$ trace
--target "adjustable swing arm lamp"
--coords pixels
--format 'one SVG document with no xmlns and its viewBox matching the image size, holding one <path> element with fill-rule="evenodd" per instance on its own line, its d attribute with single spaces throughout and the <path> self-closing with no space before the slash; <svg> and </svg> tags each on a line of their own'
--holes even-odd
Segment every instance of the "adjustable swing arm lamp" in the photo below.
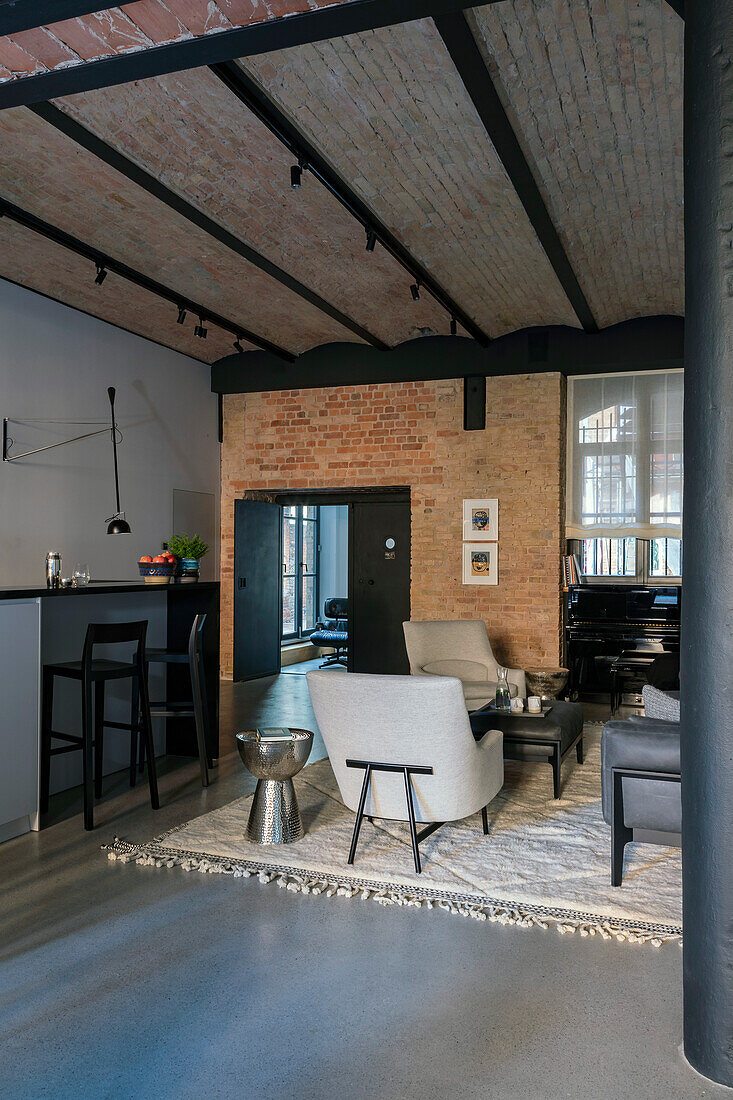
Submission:
<svg viewBox="0 0 733 1100">
<path fill-rule="evenodd" d="M 9 424 L 56 424 L 69 422 L 41 418 L 21 420 L 3 417 L 2 445 L 2 461 L 10 463 L 81 440 L 110 432 L 112 441 L 115 484 L 116 510 L 113 516 L 106 520 L 108 534 L 130 533 L 130 526 L 120 508 L 117 450 L 118 436 L 114 405 L 116 390 L 112 387 L 108 387 L 108 395 L 110 403 L 111 423 L 102 428 L 17 454 L 10 454 L 14 441 L 9 433 Z M 79 421 L 78 424 L 97 424 L 101 421 Z"/>
<path fill-rule="evenodd" d="M 131 533 L 131 528 L 125 517 L 125 513 L 121 511 L 120 506 L 117 449 L 117 431 L 114 405 L 116 392 L 114 387 L 108 387 L 111 415 L 111 434 L 113 450 L 116 504 L 115 514 L 106 521 L 108 523 L 107 534 Z"/>
</svg>

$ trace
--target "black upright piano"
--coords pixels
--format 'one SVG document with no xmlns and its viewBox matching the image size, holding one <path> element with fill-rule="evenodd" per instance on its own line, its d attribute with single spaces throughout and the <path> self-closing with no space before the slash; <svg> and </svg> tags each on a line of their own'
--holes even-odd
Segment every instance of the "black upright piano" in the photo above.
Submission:
<svg viewBox="0 0 733 1100">
<path fill-rule="evenodd" d="M 681 586 L 639 586 L 616 584 L 583 584 L 568 588 L 565 616 L 566 667 L 570 669 L 569 688 L 573 698 L 577 694 L 608 694 L 610 690 L 610 669 L 613 661 L 623 653 L 634 651 L 649 653 L 679 652 L 681 592 Z"/>
</svg>

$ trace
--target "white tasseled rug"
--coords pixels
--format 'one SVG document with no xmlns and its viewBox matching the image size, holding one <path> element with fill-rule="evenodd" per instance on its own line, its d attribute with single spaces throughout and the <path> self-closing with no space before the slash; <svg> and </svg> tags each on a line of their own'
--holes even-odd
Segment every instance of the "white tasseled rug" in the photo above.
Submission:
<svg viewBox="0 0 733 1100">
<path fill-rule="evenodd" d="M 564 762 L 562 797 L 554 801 L 550 766 L 505 762 L 505 786 L 489 807 L 490 835 L 483 836 L 480 816 L 443 826 L 421 844 L 422 875 L 414 874 L 408 824 L 364 821 L 354 866 L 346 863 L 355 816 L 343 806 L 328 759 L 308 767 L 294 780 L 306 834 L 302 841 L 284 846 L 258 846 L 244 838 L 251 795 L 190 821 L 151 842 L 137 845 L 116 838 L 107 849 L 110 859 L 157 867 L 251 876 L 305 893 L 372 899 L 384 904 L 438 907 L 473 918 L 523 926 L 555 924 L 559 931 L 656 944 L 681 937 L 681 861 L 679 849 L 634 843 L 627 846 L 622 887 L 610 887 L 610 831 L 601 814 L 600 726 L 586 725 L 586 764 L 578 765 L 573 751 Z"/>
</svg>

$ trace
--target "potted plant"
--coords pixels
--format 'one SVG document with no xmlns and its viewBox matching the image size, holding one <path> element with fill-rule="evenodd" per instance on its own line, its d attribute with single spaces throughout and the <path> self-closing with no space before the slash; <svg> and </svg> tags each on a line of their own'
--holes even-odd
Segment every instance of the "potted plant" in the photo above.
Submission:
<svg viewBox="0 0 733 1100">
<path fill-rule="evenodd" d="M 171 552 L 179 559 L 183 577 L 195 578 L 199 577 L 199 566 L 201 558 L 208 552 L 209 546 L 197 535 L 180 534 L 172 536 L 168 541 L 168 546 Z"/>
</svg>

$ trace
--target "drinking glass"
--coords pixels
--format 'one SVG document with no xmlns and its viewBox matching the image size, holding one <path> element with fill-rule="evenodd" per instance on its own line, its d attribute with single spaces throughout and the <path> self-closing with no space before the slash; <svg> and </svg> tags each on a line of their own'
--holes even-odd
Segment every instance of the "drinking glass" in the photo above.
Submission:
<svg viewBox="0 0 733 1100">
<path fill-rule="evenodd" d="M 73 575 L 73 581 L 76 586 L 85 586 L 89 584 L 91 577 L 89 565 L 85 563 L 77 563 L 74 568 Z"/>
</svg>

